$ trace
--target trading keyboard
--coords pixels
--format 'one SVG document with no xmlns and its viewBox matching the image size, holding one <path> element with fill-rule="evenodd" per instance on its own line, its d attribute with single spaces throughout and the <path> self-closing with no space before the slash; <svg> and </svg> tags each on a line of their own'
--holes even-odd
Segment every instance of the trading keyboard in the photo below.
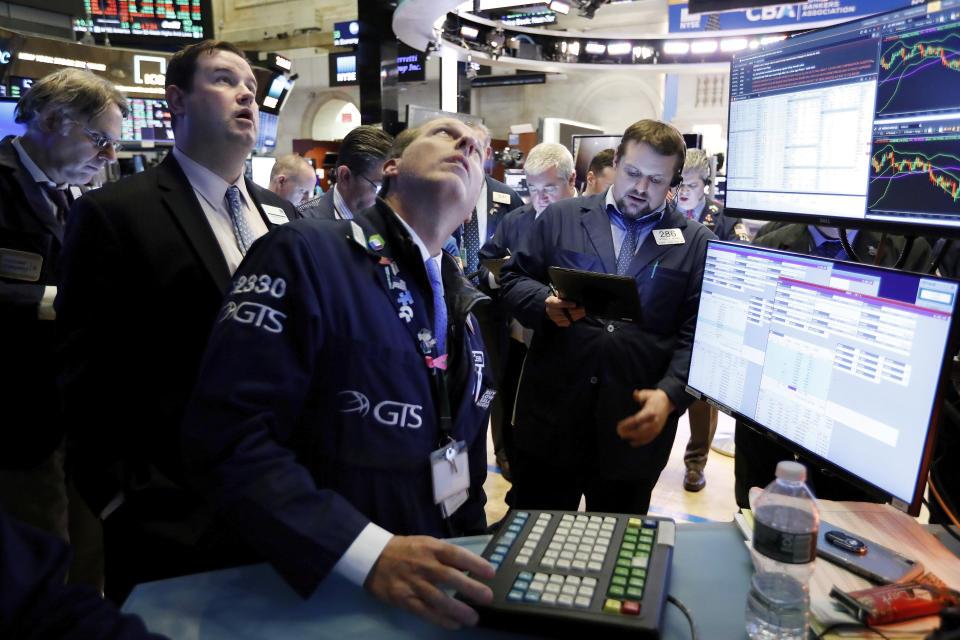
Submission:
<svg viewBox="0 0 960 640">
<path fill-rule="evenodd" d="M 621 634 L 647 638 L 658 638 L 667 589 L 675 535 L 675 523 L 671 519 L 651 516 L 557 511 L 516 510 L 509 513 L 483 553 L 497 571 L 493 580 L 487 581 L 494 593 L 493 604 L 478 608 L 481 625 L 551 636 L 566 636 L 585 631 L 602 629 L 604 637 Z"/>
</svg>

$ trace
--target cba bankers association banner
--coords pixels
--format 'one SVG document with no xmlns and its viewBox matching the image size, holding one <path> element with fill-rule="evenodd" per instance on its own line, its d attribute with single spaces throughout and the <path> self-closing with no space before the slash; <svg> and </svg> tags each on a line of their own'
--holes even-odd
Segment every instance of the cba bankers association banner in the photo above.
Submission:
<svg viewBox="0 0 960 640">
<path fill-rule="evenodd" d="M 786 4 L 713 13 L 709 12 L 694 14 L 688 13 L 688 3 L 675 0 L 671 0 L 669 7 L 669 33 L 685 33 L 722 30 L 766 29 L 774 31 L 811 28 L 817 23 L 835 22 L 906 7 L 916 4 L 923 4 L 923 0 L 812 0 L 799 4 Z"/>
</svg>

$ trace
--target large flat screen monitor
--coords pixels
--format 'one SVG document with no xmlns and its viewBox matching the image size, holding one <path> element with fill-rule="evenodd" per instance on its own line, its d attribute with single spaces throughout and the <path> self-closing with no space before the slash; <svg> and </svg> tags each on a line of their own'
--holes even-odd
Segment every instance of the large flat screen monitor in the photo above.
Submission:
<svg viewBox="0 0 960 640">
<path fill-rule="evenodd" d="M 138 143 L 158 143 L 172 145 L 174 141 L 174 137 L 170 112 L 164 99 L 127 98 L 130 111 L 129 116 L 123 120 L 121 131 L 121 139 L 125 144 Z"/>
<path fill-rule="evenodd" d="M 783 252 L 745 245 L 711 241 L 708 246 L 687 388 L 725 412 L 807 454 L 848 481 L 890 501 L 897 508 L 917 515 L 925 486 L 940 398 L 948 367 L 944 366 L 954 347 L 953 325 L 960 283 L 931 276 Z"/>
<path fill-rule="evenodd" d="M 22 135 L 26 129 L 25 125 L 15 121 L 15 110 L 18 100 L 4 98 L 0 98 L 0 139 L 10 135 Z"/>
<path fill-rule="evenodd" d="M 85 0 L 87 14 L 74 16 L 73 28 L 74 34 L 92 33 L 98 38 L 108 34 L 112 43 L 138 46 L 163 48 L 173 44 L 181 44 L 213 37 L 213 20 L 211 0 Z"/>
<path fill-rule="evenodd" d="M 932 235 L 960 235 L 960 1 L 945 0 L 874 16 L 795 36 L 765 49 L 735 55 L 731 63 L 726 198 L 727 214 L 738 217 L 787 220 L 844 227 L 865 227 Z"/>
</svg>

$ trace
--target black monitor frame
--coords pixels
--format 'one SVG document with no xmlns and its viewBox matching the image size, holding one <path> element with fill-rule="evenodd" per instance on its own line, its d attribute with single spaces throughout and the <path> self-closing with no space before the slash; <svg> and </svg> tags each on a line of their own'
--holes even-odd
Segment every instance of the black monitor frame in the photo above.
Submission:
<svg viewBox="0 0 960 640">
<path fill-rule="evenodd" d="M 817 466 L 839 477 L 849 483 L 909 514 L 915 516 L 919 514 L 931 460 L 943 400 L 952 369 L 950 364 L 958 346 L 958 317 L 960 310 L 955 297 L 953 303 L 953 317 L 946 336 L 939 372 L 936 377 L 937 387 L 931 400 L 930 413 L 921 455 L 913 485 L 913 496 L 894 496 L 890 490 L 878 486 L 857 475 L 852 471 L 775 431 L 751 417 L 724 403 L 721 399 L 712 396 L 696 386 L 705 386 L 702 380 L 689 379 L 686 388 L 687 392 L 726 413 L 758 433 L 815 462 Z M 959 284 L 956 280 L 900 271 L 895 269 L 803 255 L 763 247 L 711 240 L 708 247 L 729 248 L 736 251 L 745 250 L 764 253 L 810 263 L 816 261 L 842 266 L 841 270 L 858 274 L 888 274 L 889 279 L 900 275 L 910 278 L 927 278 Z M 694 367 L 698 344 L 695 331 L 694 345 L 691 351 L 691 378 L 695 378 Z M 700 322 L 703 307 L 702 294 L 696 330 L 701 330 Z M 705 269 L 704 278 L 709 276 Z"/>
<path fill-rule="evenodd" d="M 800 207 L 801 197 L 786 189 L 770 189 L 765 191 L 781 198 L 776 210 L 762 206 L 748 206 L 737 193 L 751 190 L 738 185 L 738 177 L 744 177 L 743 168 L 738 175 L 739 154 L 747 145 L 740 146 L 734 110 L 742 101 L 764 95 L 774 95 L 782 89 L 782 78 L 791 78 L 787 82 L 794 83 L 806 66 L 794 73 L 779 73 L 784 69 L 761 68 L 760 75 L 753 75 L 753 65 L 764 65 L 776 61 L 783 65 L 810 65 L 810 73 L 835 70 L 830 66 L 817 67 L 805 53 L 819 54 L 828 47 L 843 43 L 846 48 L 836 55 L 849 64 L 863 64 L 862 77 L 879 74 L 883 40 L 878 34 L 889 37 L 898 32 L 905 40 L 911 32 L 894 31 L 910 21 L 914 24 L 931 16 L 936 19 L 946 15 L 947 23 L 960 29 L 960 19 L 949 20 L 950 13 L 960 9 L 958 0 L 944 0 L 935 13 L 925 5 L 904 8 L 802 33 L 760 49 L 735 55 L 731 64 L 731 83 L 728 120 L 727 181 L 726 212 L 733 217 L 801 223 L 846 228 L 864 228 L 913 235 L 960 237 L 960 208 L 939 218 L 920 219 L 916 210 L 901 205 L 901 210 L 881 218 L 875 213 L 866 218 L 871 195 L 869 184 L 874 178 L 866 159 L 862 170 L 867 182 L 862 217 L 850 217 L 840 213 L 839 206 L 824 206 L 827 211 L 805 212 Z M 868 156 L 877 152 L 878 125 L 888 126 L 893 117 L 877 117 L 877 88 L 869 94 L 871 114 Z M 919 107 L 907 117 L 917 122 L 931 122 L 929 109 L 924 113 Z M 956 100 L 949 109 L 960 123 L 960 96 L 950 96 Z M 857 48 L 856 43 L 876 43 L 876 50 L 865 56 L 866 47 Z M 757 167 L 765 163 L 782 167 L 783 163 L 761 158 L 752 163 Z M 853 83 L 854 73 L 839 80 L 824 81 L 832 84 Z M 792 136 L 801 129 L 795 122 L 786 132 Z M 922 140 L 933 149 L 936 140 Z M 823 83 L 812 83 L 803 87 L 827 86 Z M 778 113 L 776 117 L 787 120 L 787 113 Z M 788 63 L 782 60 L 795 55 L 795 59 Z M 873 65 L 872 72 L 866 69 L 868 61 Z M 741 116 L 743 123 L 751 120 Z M 765 129 L 763 136 L 772 135 Z M 753 83 L 759 80 L 759 90 Z M 911 135 L 905 130 L 903 137 Z"/>
</svg>

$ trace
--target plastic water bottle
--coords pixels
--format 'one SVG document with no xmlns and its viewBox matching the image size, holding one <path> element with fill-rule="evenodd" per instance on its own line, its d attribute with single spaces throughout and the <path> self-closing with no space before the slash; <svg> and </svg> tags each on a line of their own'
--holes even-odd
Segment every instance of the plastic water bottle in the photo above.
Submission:
<svg viewBox="0 0 960 640">
<path fill-rule="evenodd" d="M 752 556 L 755 568 L 747 600 L 745 621 L 747 634 L 753 640 L 804 640 L 808 626 L 809 612 L 809 581 L 814 565 L 819 519 L 819 513 L 814 497 L 805 483 L 807 469 L 796 461 L 781 461 L 776 468 L 776 478 L 764 491 L 753 506 L 754 528 Z"/>
</svg>

